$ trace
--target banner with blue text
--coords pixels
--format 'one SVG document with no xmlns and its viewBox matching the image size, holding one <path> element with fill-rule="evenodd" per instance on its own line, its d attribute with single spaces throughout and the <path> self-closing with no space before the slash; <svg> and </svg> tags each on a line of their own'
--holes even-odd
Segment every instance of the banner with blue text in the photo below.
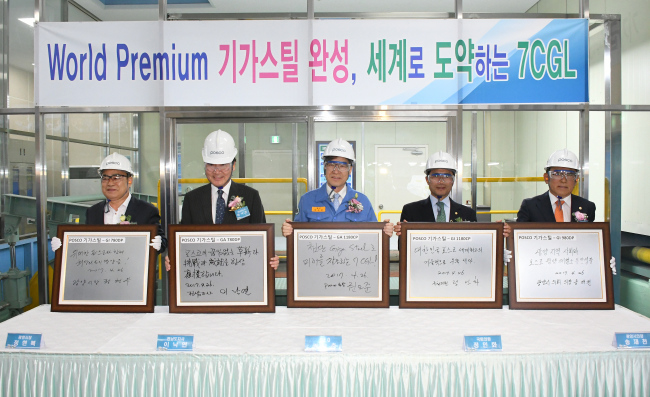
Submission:
<svg viewBox="0 0 650 397">
<path fill-rule="evenodd" d="M 507 19 L 503 20 L 410 20 L 212 21 L 65 23 L 39 23 L 35 35 L 38 54 L 38 106 L 279 106 L 346 105 L 579 103 L 588 101 L 588 26 L 586 19 Z"/>
</svg>

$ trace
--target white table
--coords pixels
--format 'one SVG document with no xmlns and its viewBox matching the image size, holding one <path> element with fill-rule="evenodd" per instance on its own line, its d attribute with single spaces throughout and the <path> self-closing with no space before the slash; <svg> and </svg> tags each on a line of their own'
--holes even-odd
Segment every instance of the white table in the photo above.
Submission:
<svg viewBox="0 0 650 397">
<path fill-rule="evenodd" d="M 4 344 L 8 332 L 43 334 L 46 347 L 40 351 L 1 350 L 0 394 L 5 395 L 84 395 L 103 396 L 151 395 L 297 396 L 308 395 L 339 396 L 432 396 L 508 396 L 540 395 L 589 396 L 650 396 L 650 351 L 620 351 L 612 347 L 614 332 L 650 332 L 650 319 L 618 306 L 612 311 L 551 311 L 408 309 L 293 309 L 278 306 L 273 314 L 169 314 L 166 307 L 159 307 L 151 314 L 51 313 L 49 306 L 41 306 L 20 316 L 0 324 L 0 338 Z M 502 334 L 503 353 L 467 353 L 462 351 L 462 335 Z M 157 334 L 194 334 L 195 348 L 192 353 L 164 353 L 155 351 Z M 304 335 L 343 335 L 343 353 L 303 353 Z"/>
</svg>

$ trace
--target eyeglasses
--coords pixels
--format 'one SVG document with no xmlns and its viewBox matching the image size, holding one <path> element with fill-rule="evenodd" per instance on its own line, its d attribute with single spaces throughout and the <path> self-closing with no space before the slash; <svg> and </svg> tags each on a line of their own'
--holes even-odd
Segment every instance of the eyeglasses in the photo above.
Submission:
<svg viewBox="0 0 650 397">
<path fill-rule="evenodd" d="M 427 180 L 430 182 L 437 180 L 439 181 L 446 182 L 453 181 L 454 176 L 452 174 L 444 173 L 433 173 L 427 176 Z"/>
<path fill-rule="evenodd" d="M 227 171 L 231 169 L 232 165 L 233 164 L 227 163 L 225 164 L 206 164 L 205 168 L 206 170 L 211 172 L 218 171 Z"/>
<path fill-rule="evenodd" d="M 549 171 L 548 173 L 550 177 L 550 178 L 558 180 L 567 178 L 565 179 L 572 181 L 576 180 L 578 176 L 577 172 L 562 170 L 555 170 L 553 171 Z"/>
<path fill-rule="evenodd" d="M 104 183 L 113 180 L 111 181 L 117 182 L 121 181 L 123 179 L 128 178 L 128 175 L 118 174 L 111 175 L 107 175 L 103 174 L 105 175 L 101 175 L 101 179 L 102 183 Z"/>
<path fill-rule="evenodd" d="M 342 170 L 340 171 L 347 172 L 351 168 L 350 164 L 346 162 L 336 161 L 330 161 L 325 163 L 325 168 L 331 171 L 338 170 Z"/>
</svg>

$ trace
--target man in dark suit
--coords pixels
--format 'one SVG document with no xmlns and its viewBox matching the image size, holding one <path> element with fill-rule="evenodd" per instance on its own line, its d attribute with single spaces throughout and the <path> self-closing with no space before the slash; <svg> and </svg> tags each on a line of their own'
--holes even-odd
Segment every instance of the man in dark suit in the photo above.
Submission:
<svg viewBox="0 0 650 397">
<path fill-rule="evenodd" d="M 572 193 L 579 176 L 579 164 L 577 156 L 567 149 L 562 149 L 553 153 L 549 158 L 546 165 L 544 176 L 544 181 L 549 187 L 548 191 L 540 195 L 523 200 L 517 215 L 517 222 L 594 222 L 596 207 L 594 203 Z M 611 256 L 610 264 L 613 274 L 617 274 L 615 257 Z M 504 224 L 504 235 L 511 232 L 510 226 Z"/>
<path fill-rule="evenodd" d="M 456 163 L 452 156 L 447 153 L 440 151 L 431 155 L 427 161 L 425 173 L 426 175 L 425 179 L 429 187 L 431 195 L 425 199 L 404 205 L 401 216 L 400 222 L 453 222 L 466 221 L 477 222 L 476 212 L 472 209 L 456 202 L 452 200 L 449 196 L 453 186 L 456 173 Z"/>
<path fill-rule="evenodd" d="M 517 222 L 594 222 L 596 207 L 594 203 L 572 193 L 579 176 L 579 165 L 577 156 L 572 152 L 566 149 L 555 151 L 548 159 L 544 175 L 544 181 L 549 187 L 548 191 L 540 195 L 523 200 L 517 216 Z"/>
<path fill-rule="evenodd" d="M 167 242 L 160 221 L 158 209 L 151 204 L 133 197 L 129 191 L 133 181 L 133 172 L 130 161 L 124 156 L 117 153 L 113 153 L 105 158 L 100 165 L 100 171 L 102 192 L 106 199 L 88 208 L 86 212 L 86 224 L 92 225 L 133 224 L 153 224 L 158 226 L 157 236 L 153 238 L 150 245 L 161 253 L 167 248 Z M 56 251 L 61 245 L 59 238 L 53 237 L 52 242 L 52 249 Z"/>
<path fill-rule="evenodd" d="M 202 157 L 205 164 L 205 174 L 210 183 L 193 190 L 186 194 L 183 203 L 181 224 L 251 224 L 266 223 L 264 209 L 258 191 L 252 188 L 232 181 L 232 175 L 236 168 L 236 160 L 237 150 L 232 136 L 224 131 L 218 130 L 211 133 L 206 137 L 202 151 Z M 279 256 L 274 256 L 270 261 L 270 265 L 276 270 L 279 264 Z M 170 270 L 170 260 L 166 257 L 166 269 Z"/>
<path fill-rule="evenodd" d="M 212 190 L 217 188 L 213 181 L 222 176 L 214 172 L 209 172 L 206 164 L 206 174 L 211 183 L 205 185 L 193 190 L 186 195 L 183 204 L 181 224 L 214 224 L 215 220 L 216 204 L 212 206 Z M 250 215 L 238 219 L 235 211 L 225 211 L 221 224 L 266 223 L 263 205 L 258 191 L 250 187 L 229 180 L 229 186 L 223 186 L 229 188 L 229 193 L 225 193 L 229 200 L 224 200 L 228 207 L 233 200 L 238 197 L 242 199 L 242 203 L 248 208 Z M 235 170 L 236 162 L 234 159 L 231 164 L 230 174 Z"/>
<path fill-rule="evenodd" d="M 453 186 L 456 173 L 456 162 L 450 154 L 440 151 L 430 156 L 426 163 L 425 178 L 430 190 L 430 196 L 422 200 L 407 204 L 403 207 L 400 220 L 395 227 L 395 232 L 397 236 L 401 235 L 401 222 L 477 222 L 476 212 L 472 209 L 456 202 L 450 199 L 449 195 Z"/>
</svg>

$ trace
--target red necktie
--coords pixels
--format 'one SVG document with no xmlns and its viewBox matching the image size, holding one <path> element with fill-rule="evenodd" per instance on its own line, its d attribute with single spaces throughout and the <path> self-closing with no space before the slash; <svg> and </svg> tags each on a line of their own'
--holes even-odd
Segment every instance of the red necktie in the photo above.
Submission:
<svg viewBox="0 0 650 397">
<path fill-rule="evenodd" d="M 562 211 L 563 200 L 560 199 L 556 201 L 555 218 L 556 222 L 564 222 L 563 209 Z"/>
</svg>

